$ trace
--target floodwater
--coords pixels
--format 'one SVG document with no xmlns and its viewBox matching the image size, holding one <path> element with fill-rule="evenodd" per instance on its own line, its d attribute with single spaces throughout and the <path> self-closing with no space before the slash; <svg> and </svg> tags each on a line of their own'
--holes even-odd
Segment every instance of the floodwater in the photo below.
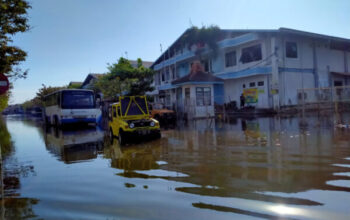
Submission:
<svg viewBox="0 0 350 220">
<path fill-rule="evenodd" d="M 213 219 L 250 219 L 255 218 L 280 219 L 350 219 L 350 129 L 338 129 L 333 126 L 334 117 L 324 116 L 307 117 L 303 124 L 299 118 L 278 118 L 232 119 L 226 122 L 211 120 L 198 121 L 162 131 L 162 138 L 158 140 L 144 141 L 121 147 L 115 139 L 112 143 L 104 134 L 102 130 L 93 128 L 58 131 L 43 129 L 39 122 L 12 117 L 8 117 L 0 121 L 0 141 L 2 148 L 4 162 L 3 179 L 3 193 L 5 197 L 1 202 L 2 218 L 7 219 L 31 218 L 36 219 Z M 350 116 L 344 116 L 343 120 L 349 122 Z"/>
</svg>

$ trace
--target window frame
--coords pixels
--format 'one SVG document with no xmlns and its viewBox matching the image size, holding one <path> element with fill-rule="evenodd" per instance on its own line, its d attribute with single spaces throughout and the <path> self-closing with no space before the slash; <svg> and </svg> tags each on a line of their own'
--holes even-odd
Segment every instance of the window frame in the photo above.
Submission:
<svg viewBox="0 0 350 220">
<path fill-rule="evenodd" d="M 285 49 L 284 47 L 285 51 L 285 58 L 290 59 L 299 59 L 299 52 L 298 54 L 299 48 L 298 43 L 295 41 L 291 41 L 287 40 L 286 42 L 285 40 Z M 287 54 L 287 44 L 290 43 L 295 43 L 296 49 L 296 57 L 289 57 Z"/>
<path fill-rule="evenodd" d="M 262 43 L 257 43 L 259 44 L 256 44 L 248 46 L 241 48 L 240 53 L 241 51 L 240 55 L 239 62 L 241 62 L 243 65 L 255 62 L 262 61 L 264 57 L 263 56 L 263 50 L 262 46 L 263 47 Z M 242 58 L 244 54 L 244 50 L 246 50 L 250 48 L 254 48 L 255 47 L 259 47 L 260 51 L 260 59 L 253 60 L 246 62 L 243 61 Z"/>
<path fill-rule="evenodd" d="M 115 118 L 117 117 L 116 108 L 114 105 L 112 108 L 112 117 Z"/>
<path fill-rule="evenodd" d="M 196 95 L 196 106 L 211 106 L 212 104 L 212 100 L 211 102 L 212 96 L 211 91 L 212 93 L 212 88 L 210 87 L 196 87 L 195 93 Z M 206 94 L 209 94 L 209 96 L 206 96 Z M 206 90 L 208 91 L 205 91 Z"/>
<path fill-rule="evenodd" d="M 257 87 L 256 86 L 256 82 L 249 82 L 249 88 Z"/>
<path fill-rule="evenodd" d="M 226 51 L 225 54 L 225 68 L 231 68 L 237 66 L 237 51 L 235 50 L 229 50 L 231 51 Z M 233 53 L 235 54 L 234 64 L 229 66 L 228 67 L 227 60 L 228 62 L 227 55 L 230 54 Z"/>
</svg>

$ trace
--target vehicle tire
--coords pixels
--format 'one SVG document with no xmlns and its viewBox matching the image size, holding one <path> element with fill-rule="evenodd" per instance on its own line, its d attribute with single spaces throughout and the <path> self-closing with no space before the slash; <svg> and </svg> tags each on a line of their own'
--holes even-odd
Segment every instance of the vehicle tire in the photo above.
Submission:
<svg viewBox="0 0 350 220">
<path fill-rule="evenodd" d="M 160 139 L 161 137 L 161 132 L 160 131 L 156 133 L 155 136 L 156 139 Z"/>
<path fill-rule="evenodd" d="M 120 145 L 125 145 L 127 140 L 126 139 L 126 135 L 121 129 L 119 133 L 118 140 Z"/>
</svg>

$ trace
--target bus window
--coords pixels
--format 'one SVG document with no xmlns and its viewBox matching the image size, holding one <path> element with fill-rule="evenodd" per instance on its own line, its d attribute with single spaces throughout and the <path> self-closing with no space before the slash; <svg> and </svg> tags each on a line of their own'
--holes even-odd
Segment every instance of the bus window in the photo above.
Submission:
<svg viewBox="0 0 350 220">
<path fill-rule="evenodd" d="M 63 91 L 62 94 L 62 108 L 79 109 L 83 109 L 83 108 L 87 109 L 91 108 L 95 108 L 95 105 L 94 96 L 92 92 L 82 91 Z"/>
<path fill-rule="evenodd" d="M 60 93 L 55 94 L 57 95 L 57 100 L 56 98 L 57 102 L 56 105 L 61 106 L 61 97 Z"/>
</svg>

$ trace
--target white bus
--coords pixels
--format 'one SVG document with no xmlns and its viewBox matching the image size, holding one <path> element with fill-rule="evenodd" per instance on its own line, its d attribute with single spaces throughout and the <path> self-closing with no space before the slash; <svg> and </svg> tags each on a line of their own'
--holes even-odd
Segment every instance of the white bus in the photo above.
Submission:
<svg viewBox="0 0 350 220">
<path fill-rule="evenodd" d="M 94 92 L 92 90 L 74 89 L 63 89 L 50 94 L 44 97 L 44 118 L 45 122 L 49 125 L 59 126 L 67 124 L 80 123 L 91 123 L 98 124 L 101 120 L 102 116 L 101 111 L 96 105 Z"/>
</svg>

